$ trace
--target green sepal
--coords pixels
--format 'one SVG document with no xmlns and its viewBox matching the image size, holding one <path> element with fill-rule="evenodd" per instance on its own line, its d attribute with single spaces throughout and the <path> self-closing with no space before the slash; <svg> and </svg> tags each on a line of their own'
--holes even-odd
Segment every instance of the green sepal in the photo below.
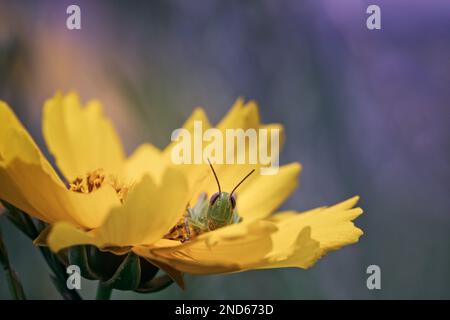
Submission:
<svg viewBox="0 0 450 320">
<path fill-rule="evenodd" d="M 135 292 L 142 293 L 152 293 L 160 291 L 166 288 L 171 285 L 174 281 L 167 275 L 161 275 L 163 276 L 156 277 L 140 285 L 135 291 Z"/>
<path fill-rule="evenodd" d="M 159 268 L 149 262 L 144 258 L 140 257 L 141 276 L 140 281 L 139 287 L 143 284 L 153 279 L 159 271 Z"/>
<path fill-rule="evenodd" d="M 111 287 L 115 289 L 122 290 L 135 290 L 139 286 L 141 275 L 140 261 L 138 256 L 131 251 L 122 262 L 117 269 L 113 276 L 108 280 L 103 282 L 103 285 Z"/>
<path fill-rule="evenodd" d="M 12 205 L 5 201 L 0 201 L 6 209 L 6 217 L 21 231 L 31 239 L 36 238 L 39 234 L 33 222 L 32 218 L 23 212 Z"/>
<path fill-rule="evenodd" d="M 98 280 L 99 278 L 90 267 L 89 261 L 86 249 L 86 246 L 81 245 L 79 246 L 74 246 L 69 248 L 68 251 L 69 264 L 76 265 L 80 268 L 81 274 L 84 278 L 91 280 Z"/>
<path fill-rule="evenodd" d="M 112 278 L 116 272 L 116 271 L 122 263 L 126 257 L 126 255 L 117 255 L 110 252 L 100 250 L 94 246 L 86 245 L 86 251 L 88 255 L 89 266 L 93 274 L 97 275 L 97 279 L 105 282 Z"/>
</svg>

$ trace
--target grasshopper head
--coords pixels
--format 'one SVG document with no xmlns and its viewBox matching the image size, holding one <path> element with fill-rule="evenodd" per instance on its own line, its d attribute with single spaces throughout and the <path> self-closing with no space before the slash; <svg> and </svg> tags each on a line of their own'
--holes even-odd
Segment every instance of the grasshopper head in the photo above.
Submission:
<svg viewBox="0 0 450 320">
<path fill-rule="evenodd" d="M 228 225 L 232 223 L 233 216 L 233 212 L 236 204 L 235 196 L 230 194 L 226 192 L 217 192 L 211 197 L 210 202 L 210 207 L 208 213 L 209 229 L 213 230 L 223 226 Z"/>
<path fill-rule="evenodd" d="M 243 178 L 234 188 L 230 193 L 222 192 L 220 184 L 218 178 L 214 169 L 211 163 L 208 158 L 208 161 L 217 183 L 219 191 L 212 195 L 209 206 L 207 218 L 208 218 L 208 229 L 213 230 L 230 224 L 233 222 L 233 218 L 234 210 L 236 206 L 236 198 L 234 193 L 239 186 L 256 170 L 254 169 Z"/>
<path fill-rule="evenodd" d="M 210 200 L 210 204 L 211 206 L 215 204 L 218 199 L 222 199 L 219 201 L 226 201 L 227 196 L 228 198 L 228 199 L 231 203 L 232 208 L 233 210 L 236 206 L 236 198 L 235 194 L 231 194 L 231 197 L 228 193 L 224 192 L 217 192 L 213 194 Z"/>
</svg>

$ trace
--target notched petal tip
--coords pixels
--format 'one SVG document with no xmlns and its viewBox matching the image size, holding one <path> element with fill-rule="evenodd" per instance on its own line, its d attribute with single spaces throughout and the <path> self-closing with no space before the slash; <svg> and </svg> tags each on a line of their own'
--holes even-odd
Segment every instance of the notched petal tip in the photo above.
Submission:
<svg viewBox="0 0 450 320">
<path fill-rule="evenodd" d="M 273 238 L 274 244 L 274 249 L 270 256 L 277 258 L 277 263 L 264 266 L 264 268 L 279 267 L 287 267 L 291 266 L 303 268 L 308 268 L 314 265 L 317 260 L 325 255 L 329 252 L 337 250 L 345 246 L 358 242 L 360 237 L 364 233 L 352 221 L 360 215 L 363 211 L 360 207 L 354 207 L 358 201 L 358 197 L 354 197 L 332 206 L 313 209 L 302 213 L 298 213 L 293 211 L 285 211 L 269 219 L 279 226 L 280 231 L 274 234 Z M 278 258 L 285 256 L 285 259 Z M 306 250 L 304 246 L 310 248 Z M 298 235 L 296 239 L 294 235 Z"/>
</svg>

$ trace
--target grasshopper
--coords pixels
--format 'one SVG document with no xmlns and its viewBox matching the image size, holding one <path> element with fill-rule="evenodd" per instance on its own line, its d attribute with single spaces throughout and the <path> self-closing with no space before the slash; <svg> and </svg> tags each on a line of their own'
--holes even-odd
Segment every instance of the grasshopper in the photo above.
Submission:
<svg viewBox="0 0 450 320">
<path fill-rule="evenodd" d="M 238 223 L 243 220 L 239 215 L 236 209 L 236 198 L 235 191 L 256 169 L 251 170 L 233 189 L 230 193 L 222 192 L 219 180 L 213 166 L 208 158 L 209 164 L 215 178 L 219 191 L 213 194 L 208 202 L 207 193 L 201 193 L 197 202 L 193 208 L 187 207 L 184 217 L 171 229 L 166 238 L 176 240 L 183 242 L 190 240 L 194 236 L 201 233 L 214 230 L 232 224 Z"/>
</svg>

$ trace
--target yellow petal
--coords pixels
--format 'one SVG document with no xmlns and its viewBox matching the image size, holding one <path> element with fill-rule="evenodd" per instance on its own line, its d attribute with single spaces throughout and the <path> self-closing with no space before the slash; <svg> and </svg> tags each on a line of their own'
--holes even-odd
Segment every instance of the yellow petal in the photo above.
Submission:
<svg viewBox="0 0 450 320">
<path fill-rule="evenodd" d="M 239 97 L 234 103 L 232 107 L 219 123 L 216 127 L 224 132 L 225 129 L 236 128 L 240 128 L 244 129 L 251 128 L 257 128 L 259 125 L 259 114 L 257 105 L 254 101 L 245 104 L 243 97 Z"/>
<path fill-rule="evenodd" d="M 273 243 L 273 249 L 270 255 L 267 256 L 267 263 L 261 265 L 260 268 L 298 267 L 303 268 L 307 268 L 311 266 L 322 256 L 331 251 L 356 242 L 363 233 L 359 228 L 355 227 L 352 221 L 362 213 L 361 208 L 353 208 L 358 200 L 358 196 L 333 206 L 314 209 L 300 214 L 291 211 L 285 212 L 275 215 L 273 220 L 278 227 L 278 231 L 272 235 Z"/>
<path fill-rule="evenodd" d="M 82 106 L 76 93 L 72 92 L 66 95 L 58 93 L 52 98 L 46 101 L 44 105 L 43 128 L 43 134 L 49 150 L 53 155 L 59 168 L 68 181 L 72 181 L 78 176 L 84 175 L 93 170 L 102 169 L 108 174 L 116 174 L 120 172 L 124 158 L 124 154 L 120 140 L 110 121 L 104 116 L 100 103 L 94 100 L 87 103 L 85 107 Z"/>
<path fill-rule="evenodd" d="M 268 216 L 281 205 L 286 201 L 286 200 L 298 186 L 298 178 L 301 168 L 300 163 L 294 163 L 280 167 L 278 173 L 271 175 L 261 175 L 257 173 L 253 179 L 245 182 L 240 188 L 237 193 L 238 194 L 237 207 L 239 214 L 244 218 L 255 219 L 264 218 Z"/>
<path fill-rule="evenodd" d="M 355 227 L 352 221 L 359 216 L 363 212 L 361 208 L 354 208 L 360 197 L 356 196 L 333 206 L 315 209 L 292 216 L 292 211 L 283 212 L 278 215 L 279 219 L 278 226 L 282 227 L 296 225 L 307 226 L 311 226 L 311 232 L 312 238 L 320 242 L 321 248 L 327 251 L 338 249 L 343 246 L 352 243 L 357 242 L 359 238 L 363 233 L 359 228 Z M 288 218 L 282 219 L 283 215 Z"/>
<path fill-rule="evenodd" d="M 271 253 L 267 255 L 263 260 L 253 267 L 255 269 L 266 269 L 279 268 L 294 267 L 306 269 L 312 266 L 323 254 L 323 252 L 320 247 L 320 243 L 311 237 L 311 227 L 304 227 L 303 229 L 299 229 L 293 234 L 297 236 L 291 241 L 290 237 L 285 235 L 286 231 L 281 228 L 276 232 L 278 233 L 272 235 L 273 245 L 274 247 Z"/>
<path fill-rule="evenodd" d="M 109 242 L 112 245 L 118 246 L 125 245 L 150 244 L 155 242 L 160 239 L 173 227 L 184 212 L 186 208 L 188 194 L 187 185 L 183 175 L 176 169 L 168 168 L 164 174 L 161 185 L 156 186 L 149 176 L 144 176 L 141 181 L 131 192 L 128 199 L 123 206 L 113 210 L 101 228 L 99 232 L 105 243 Z"/>
<path fill-rule="evenodd" d="M 140 246 L 133 249 L 140 255 L 152 260 L 160 261 L 169 265 L 180 271 L 195 274 L 209 274 L 234 272 L 245 269 L 254 265 L 261 260 L 270 252 L 272 247 L 270 234 L 276 231 L 276 227 L 273 223 L 266 221 L 255 221 L 251 223 L 242 223 L 225 227 L 214 231 L 203 234 L 192 240 L 183 244 L 175 241 L 166 240 L 162 240 L 151 247 Z"/>
<path fill-rule="evenodd" d="M 151 244 L 162 238 L 176 223 L 185 210 L 188 196 L 187 184 L 182 174 L 176 169 L 167 169 L 163 177 L 161 185 L 156 185 L 149 176 L 145 175 L 131 190 L 123 206 L 113 208 L 100 228 L 87 232 L 67 224 L 55 224 L 47 237 L 48 244 L 53 251 L 58 251 L 66 247 L 81 244 L 91 244 L 103 249 L 110 247 L 123 247 L 141 244 Z"/>
<path fill-rule="evenodd" d="M 224 135 L 225 138 L 227 129 L 241 129 L 245 131 L 248 129 L 263 130 L 267 130 L 268 136 L 268 146 L 271 146 L 272 141 L 272 130 L 279 130 L 279 150 L 281 150 L 284 142 L 284 127 L 280 124 L 263 124 L 260 122 L 260 118 L 258 106 L 255 101 L 244 102 L 243 98 L 238 98 L 230 110 L 219 123 L 217 127 Z M 236 159 L 236 148 L 228 148 L 224 147 L 224 154 L 228 154 L 233 151 Z M 248 153 L 254 150 L 249 149 L 247 144 L 246 149 L 246 157 L 248 160 Z"/>
<path fill-rule="evenodd" d="M 128 159 L 127 157 L 124 167 L 124 176 L 128 183 L 135 183 L 139 181 L 145 174 L 149 175 L 157 184 L 161 179 L 163 174 L 168 164 L 165 160 L 161 150 L 150 144 L 143 144 L 136 149 Z"/>
<path fill-rule="evenodd" d="M 57 252 L 64 248 L 70 247 L 76 245 L 84 244 L 88 244 L 97 245 L 97 239 L 93 233 L 84 231 L 82 229 L 78 228 L 73 225 L 66 222 L 58 222 L 53 224 L 45 240 L 50 249 Z"/>
<path fill-rule="evenodd" d="M 88 195 L 72 192 L 67 189 L 43 155 L 31 137 L 8 106 L 0 101 L 0 117 L 3 121 L 0 131 L 0 198 L 23 210 L 27 213 L 47 222 L 53 222 L 62 220 L 86 227 L 96 227 L 111 207 L 119 203 L 116 193 L 112 188 L 102 188 L 96 192 Z"/>
</svg>

